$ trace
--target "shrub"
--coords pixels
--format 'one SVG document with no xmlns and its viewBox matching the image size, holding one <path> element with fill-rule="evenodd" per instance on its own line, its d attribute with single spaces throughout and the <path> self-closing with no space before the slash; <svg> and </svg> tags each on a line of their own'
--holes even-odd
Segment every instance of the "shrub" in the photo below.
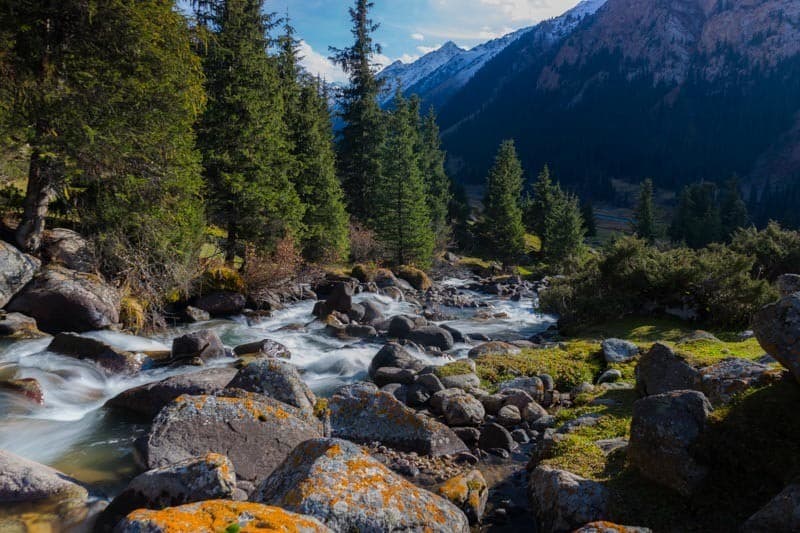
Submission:
<svg viewBox="0 0 800 533">
<path fill-rule="evenodd" d="M 120 311 L 120 320 L 125 328 L 135 333 L 139 333 L 145 329 L 147 325 L 147 315 L 145 305 L 136 298 L 126 294 L 121 300 Z"/>
<path fill-rule="evenodd" d="M 268 293 L 284 284 L 288 281 L 298 276 L 303 260 L 301 253 L 292 237 L 285 237 L 277 242 L 274 251 L 267 253 L 257 251 L 252 247 L 247 247 L 245 263 L 242 271 L 245 285 L 248 296 L 257 303 L 266 299 Z"/>
<path fill-rule="evenodd" d="M 201 292 L 206 293 L 214 291 L 227 291 L 243 293 L 246 289 L 244 280 L 237 270 L 219 263 L 215 263 L 206 267 L 201 280 Z"/>
<path fill-rule="evenodd" d="M 741 254 L 756 257 L 752 274 L 757 277 L 765 277 L 770 280 L 774 280 L 782 274 L 791 273 L 800 273 L 800 232 L 782 229 L 778 222 L 772 222 L 763 230 L 759 231 L 754 228 L 742 229 L 734 234 L 730 248 Z"/>
<path fill-rule="evenodd" d="M 377 262 L 382 258 L 384 250 L 382 246 L 377 239 L 374 231 L 358 225 L 351 224 L 350 229 L 350 245 L 351 259 L 355 262 L 362 263 Z"/>
</svg>

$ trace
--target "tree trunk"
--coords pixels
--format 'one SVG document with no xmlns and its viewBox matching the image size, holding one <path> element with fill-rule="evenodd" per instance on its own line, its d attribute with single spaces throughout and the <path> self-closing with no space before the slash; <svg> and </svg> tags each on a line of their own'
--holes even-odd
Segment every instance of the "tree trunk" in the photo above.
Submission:
<svg viewBox="0 0 800 533">
<path fill-rule="evenodd" d="M 31 156 L 26 194 L 24 204 L 23 218 L 17 230 L 16 237 L 17 243 L 22 250 L 29 253 L 36 253 L 40 248 L 50 202 L 54 193 L 54 167 L 49 158 L 43 158 L 38 150 L 34 150 Z"/>
</svg>

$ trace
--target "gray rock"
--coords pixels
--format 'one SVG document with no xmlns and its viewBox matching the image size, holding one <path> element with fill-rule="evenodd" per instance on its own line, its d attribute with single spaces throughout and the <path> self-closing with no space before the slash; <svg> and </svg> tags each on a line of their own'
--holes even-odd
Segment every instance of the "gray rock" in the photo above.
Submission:
<svg viewBox="0 0 800 533">
<path fill-rule="evenodd" d="M 446 388 L 458 388 L 464 390 L 468 390 L 480 387 L 480 379 L 474 372 L 469 374 L 465 374 L 448 376 L 444 376 L 440 378 L 442 385 Z"/>
<path fill-rule="evenodd" d="M 531 509 L 539 522 L 539 530 L 543 533 L 556 533 L 573 531 L 586 523 L 604 519 L 608 509 L 610 496 L 603 485 L 563 470 L 559 470 L 549 466 L 539 466 L 531 473 L 528 484 Z"/>
<path fill-rule="evenodd" d="M 700 376 L 698 371 L 691 366 L 681 357 L 676 354 L 667 346 L 661 343 L 656 343 L 646 354 L 642 356 L 636 368 L 636 388 L 642 396 L 656 395 L 675 390 L 695 390 L 699 389 Z"/>
<path fill-rule="evenodd" d="M 144 354 L 118 350 L 103 342 L 93 338 L 85 337 L 72 333 L 59 333 L 53 339 L 47 349 L 52 352 L 82 360 L 87 360 L 96 364 L 105 372 L 109 374 L 119 374 L 132 375 L 152 366 L 153 362 Z"/>
<path fill-rule="evenodd" d="M 800 531 L 800 483 L 793 483 L 788 486 L 761 509 L 751 516 L 742 527 L 742 533 L 790 533 Z"/>
<path fill-rule="evenodd" d="M 690 495 L 706 476 L 707 469 L 696 461 L 692 454 L 691 448 L 704 431 L 707 419 L 712 408 L 706 397 L 699 391 L 673 391 L 666 393 L 647 397 L 636 402 L 634 406 L 628 455 L 629 464 L 640 471 L 643 476 L 657 483 L 670 488 L 686 496 Z"/>
<path fill-rule="evenodd" d="M 178 375 L 153 383 L 131 389 L 118 395 L 107 402 L 108 406 L 125 409 L 153 418 L 166 406 L 182 395 L 198 396 L 203 395 L 214 395 L 223 391 L 228 384 L 237 374 L 237 370 L 232 368 L 212 368 L 193 373 Z"/>
<path fill-rule="evenodd" d="M 242 294 L 230 291 L 217 291 L 198 297 L 195 301 L 194 306 L 209 313 L 212 317 L 226 317 L 240 314 L 244 309 L 246 305 L 246 297 Z"/>
<path fill-rule="evenodd" d="M 408 386 L 403 384 L 395 383 L 390 383 L 383 386 L 380 390 L 384 392 L 388 393 L 395 397 L 400 402 L 408 405 Z"/>
<path fill-rule="evenodd" d="M 414 322 L 408 317 L 399 314 L 398 316 L 392 317 L 389 323 L 388 330 L 388 335 L 390 338 L 405 339 L 415 326 Z"/>
<path fill-rule="evenodd" d="M 315 439 L 300 444 L 274 473 L 260 485 L 254 496 L 254 500 L 315 517 L 335 531 L 348 532 L 424 531 L 444 533 L 469 533 L 469 523 L 464 513 L 450 502 L 411 484 L 365 453 L 360 447 L 344 440 L 330 439 Z"/>
<path fill-rule="evenodd" d="M 41 265 L 40 261 L 32 256 L 23 253 L 10 244 L 0 240 L 0 308 L 5 307 L 15 294 L 16 294 L 31 281 Z"/>
<path fill-rule="evenodd" d="M 497 423 L 505 427 L 512 427 L 518 425 L 522 420 L 522 416 L 518 407 L 514 405 L 507 405 L 500 409 L 497 415 Z"/>
<path fill-rule="evenodd" d="M 417 379 L 417 383 L 421 386 L 432 395 L 446 388 L 441 381 L 436 375 L 431 373 L 432 374 L 422 374 L 418 375 Z"/>
<path fill-rule="evenodd" d="M 522 412 L 522 416 L 524 420 L 530 423 L 534 423 L 544 418 L 549 416 L 548 413 L 542 406 L 535 402 L 531 402 L 525 407 Z"/>
<path fill-rule="evenodd" d="M 0 504 L 31 502 L 46 500 L 74 500 L 85 501 L 88 497 L 88 491 L 75 480 L 56 470 L 44 465 L 29 460 L 6 451 L 0 449 Z"/>
<path fill-rule="evenodd" d="M 226 356 L 225 348 L 219 336 L 212 330 L 204 329 L 183 335 L 173 340 L 172 345 L 172 358 L 176 360 L 199 358 L 205 361 Z"/>
<path fill-rule="evenodd" d="M 187 306 L 184 311 L 184 317 L 187 322 L 192 323 L 204 322 L 210 320 L 212 316 L 208 312 L 193 306 Z"/>
<path fill-rule="evenodd" d="M 768 354 L 772 356 L 793 374 L 796 380 L 800 381 L 800 293 L 794 293 L 784 297 L 776 303 L 766 306 L 755 314 L 753 321 L 753 328 L 760 344 Z"/>
<path fill-rule="evenodd" d="M 368 300 L 361 303 L 364 309 L 364 314 L 363 319 L 364 323 L 372 325 L 385 319 L 381 307 L 375 302 Z"/>
<path fill-rule="evenodd" d="M 457 427 L 452 429 L 456 434 L 465 444 L 471 448 L 477 446 L 481 434 L 479 429 L 472 427 Z"/>
<path fill-rule="evenodd" d="M 455 343 L 465 343 L 466 339 L 462 332 L 446 324 L 442 324 L 440 327 L 450 333 Z"/>
<path fill-rule="evenodd" d="M 764 386 L 777 381 L 781 378 L 781 372 L 764 365 L 740 358 L 730 358 L 722 361 L 711 366 L 700 369 L 700 388 L 714 405 L 730 403 L 734 396 L 750 388 Z"/>
<path fill-rule="evenodd" d="M 11 312 L 18 312 L 34 318 L 42 331 L 53 334 L 70 331 L 78 333 L 109 328 L 119 323 L 119 314 L 120 298 L 117 290 L 106 284 L 99 276 L 77 272 L 55 265 L 48 265 L 8 303 L 6 309 Z"/>
<path fill-rule="evenodd" d="M 377 370 L 372 378 L 375 383 L 380 387 L 393 383 L 409 385 L 415 382 L 416 372 L 410 369 L 406 369 L 393 367 L 382 367 Z"/>
<path fill-rule="evenodd" d="M 441 405 L 440 409 L 444 416 L 446 421 L 449 426 L 477 426 L 481 424 L 485 416 L 485 411 L 481 402 L 471 395 L 463 391 L 459 394 L 452 394 L 445 397 Z"/>
<path fill-rule="evenodd" d="M 233 465 L 227 457 L 211 453 L 161 468 L 148 471 L 134 478 L 100 515 L 95 525 L 95 532 L 110 532 L 118 522 L 135 509 L 151 509 L 158 510 L 179 505 L 207 500 L 231 498 L 236 488 L 236 478 Z"/>
<path fill-rule="evenodd" d="M 145 442 L 146 463 L 149 468 L 159 468 L 211 452 L 225 455 L 233 462 L 238 479 L 253 482 L 263 479 L 272 472 L 296 445 L 306 440 L 321 437 L 323 429 L 320 421 L 307 418 L 300 410 L 264 396 L 251 393 L 244 393 L 240 398 L 205 396 L 181 396 L 159 413 L 154 422 Z"/>
<path fill-rule="evenodd" d="M 308 417 L 313 417 L 317 398 L 306 384 L 295 366 L 284 360 L 273 358 L 268 358 L 255 361 L 242 368 L 230 382 L 226 388 L 243 390 L 264 395 L 299 409 Z"/>
<path fill-rule="evenodd" d="M 509 431 L 502 426 L 496 423 L 487 423 L 481 430 L 478 446 L 483 450 L 502 449 L 507 451 L 511 451 L 515 449 L 517 445 Z"/>
<path fill-rule="evenodd" d="M 263 340 L 236 346 L 233 351 L 237 356 L 254 355 L 261 357 L 287 359 L 291 359 L 291 352 L 286 346 L 276 341 L 269 339 L 263 339 Z"/>
<path fill-rule="evenodd" d="M 537 377 L 519 377 L 499 384 L 498 388 L 501 392 L 506 389 L 518 389 L 527 392 L 532 398 L 538 402 L 542 401 L 544 394 L 544 385 L 541 379 Z"/>
<path fill-rule="evenodd" d="M 347 315 L 351 321 L 356 322 L 361 322 L 364 318 L 366 313 L 366 309 L 363 305 L 356 303 L 352 303 L 350 309 L 347 313 Z"/>
<path fill-rule="evenodd" d="M 600 521 L 587 524 L 577 530 L 573 533 L 653 533 L 651 529 L 643 527 L 633 526 L 625 526 L 616 524 L 606 521 Z"/>
<path fill-rule="evenodd" d="M 552 392 L 555 388 L 555 383 L 554 379 L 548 374 L 541 374 L 537 377 L 542 381 L 544 388 L 545 392 Z"/>
<path fill-rule="evenodd" d="M 422 361 L 414 357 L 406 350 L 401 346 L 395 343 L 388 343 L 375 355 L 371 362 L 368 372 L 370 377 L 374 377 L 379 368 L 390 367 L 420 371 L 426 366 Z"/>
<path fill-rule="evenodd" d="M 411 341 L 425 347 L 436 347 L 443 351 L 450 350 L 454 345 L 454 341 L 452 336 L 449 331 L 437 326 L 424 326 L 411 331 L 406 337 Z"/>
<path fill-rule="evenodd" d="M 45 335 L 38 330 L 35 319 L 31 318 L 19 313 L 6 313 L 0 310 L 0 338 L 3 337 L 15 339 L 28 339 L 41 337 Z"/>
<path fill-rule="evenodd" d="M 496 341 L 490 341 L 475 347 L 469 351 L 468 356 L 473 359 L 488 355 L 516 355 L 521 353 L 520 348 L 508 343 Z"/>
<path fill-rule="evenodd" d="M 622 363 L 632 361 L 639 353 L 639 347 L 634 343 L 625 340 L 612 338 L 604 340 L 601 345 L 604 358 L 607 363 Z"/>
<path fill-rule="evenodd" d="M 355 338 L 373 338 L 379 336 L 375 328 L 369 325 L 351 324 L 346 325 L 345 334 L 350 337 Z"/>
<path fill-rule="evenodd" d="M 98 267 L 97 258 L 92 244 L 81 235 L 68 229 L 60 228 L 45 231 L 42 242 L 41 255 L 48 262 L 61 264 L 67 268 L 80 272 L 92 273 L 97 271 Z"/>
<path fill-rule="evenodd" d="M 792 295 L 793 293 L 800 292 L 800 275 L 796 274 L 783 274 L 777 280 L 777 286 L 782 298 Z"/>
<path fill-rule="evenodd" d="M 622 378 L 622 374 L 619 370 L 615 369 L 610 369 L 603 372 L 600 376 L 597 381 L 598 384 L 609 383 L 613 383 L 618 381 Z"/>
<path fill-rule="evenodd" d="M 353 288 L 351 284 L 346 282 L 337 282 L 326 300 L 327 308 L 331 310 L 346 314 L 350 312 L 353 304 L 352 300 L 353 292 Z"/>
<path fill-rule="evenodd" d="M 419 415 L 412 409 L 405 406 L 393 396 L 385 392 L 378 391 L 374 384 L 358 383 L 340 388 L 334 394 L 329 402 L 332 436 L 362 443 L 380 442 L 384 445 L 398 450 L 434 456 L 455 454 L 468 450 L 462 441 L 446 426 L 432 419 Z"/>
<path fill-rule="evenodd" d="M 611 439 L 602 439 L 594 442 L 600 448 L 604 455 L 608 456 L 615 452 L 619 450 L 623 450 L 627 449 L 628 444 L 628 440 L 622 437 Z"/>
<path fill-rule="evenodd" d="M 516 407 L 521 412 L 525 409 L 527 405 L 534 402 L 533 397 L 527 392 L 520 389 L 507 388 L 500 391 L 499 396 L 503 398 L 503 406 L 512 405 Z"/>
</svg>

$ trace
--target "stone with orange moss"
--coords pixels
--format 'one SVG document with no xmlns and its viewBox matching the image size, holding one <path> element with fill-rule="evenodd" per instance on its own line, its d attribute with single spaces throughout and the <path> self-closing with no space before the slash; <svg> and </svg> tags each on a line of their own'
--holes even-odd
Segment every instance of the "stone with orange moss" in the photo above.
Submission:
<svg viewBox="0 0 800 533">
<path fill-rule="evenodd" d="M 130 512 L 140 508 L 157 510 L 184 504 L 213 499 L 227 499 L 232 497 L 236 488 L 236 477 L 232 462 L 225 456 L 213 453 L 209 453 L 201 457 L 194 458 L 169 466 L 148 471 L 134 478 L 118 497 L 117 496 L 98 518 L 94 529 L 96 533 L 109 532 Z"/>
<path fill-rule="evenodd" d="M 391 394 L 379 390 L 371 383 L 357 383 L 340 388 L 334 393 L 329 403 L 332 436 L 362 443 L 379 442 L 384 445 L 398 450 L 434 456 L 455 454 L 468 451 L 467 447 L 450 428 L 431 418 L 421 415 L 398 400 Z"/>
<path fill-rule="evenodd" d="M 240 391 L 237 397 L 205 396 L 181 396 L 161 411 L 155 420 L 146 440 L 144 448 L 148 468 L 159 468 L 211 452 L 228 456 L 235 466 L 237 478 L 253 483 L 267 477 L 295 446 L 303 441 L 321 436 L 323 432 L 322 423 L 298 409 L 262 395 Z"/>
<path fill-rule="evenodd" d="M 272 532 L 279 533 L 332 533 L 330 529 L 312 517 L 304 516 L 277 508 L 255 503 L 211 500 L 160 510 L 137 510 L 129 514 L 115 529 L 115 533 L 216 533 L 235 530 L 241 533 Z"/>
<path fill-rule="evenodd" d="M 574 532 L 575 533 L 652 533 L 652 530 L 648 528 L 632 526 L 626 526 L 615 524 L 614 523 L 601 521 L 602 522 L 593 522 L 585 525 Z"/>
<path fill-rule="evenodd" d="M 274 358 L 264 358 L 253 362 L 242 368 L 228 385 L 228 388 L 238 388 L 246 391 L 263 394 L 279 401 L 298 408 L 308 415 L 313 415 L 316 402 L 316 397 L 303 380 L 297 368 L 289 362 Z"/>
<path fill-rule="evenodd" d="M 486 480 L 479 470 L 473 470 L 459 475 L 443 483 L 437 490 L 438 494 L 452 502 L 464 511 L 471 524 L 479 523 L 484 513 L 488 499 L 488 486 Z"/>
<path fill-rule="evenodd" d="M 416 531 L 434 533 L 465 533 L 469 531 L 468 521 L 463 512 L 447 500 L 414 485 L 392 472 L 354 443 L 338 439 L 316 439 L 301 443 L 273 474 L 261 484 L 252 499 L 261 502 L 315 517 L 337 532 L 381 533 L 389 531 Z"/>
</svg>

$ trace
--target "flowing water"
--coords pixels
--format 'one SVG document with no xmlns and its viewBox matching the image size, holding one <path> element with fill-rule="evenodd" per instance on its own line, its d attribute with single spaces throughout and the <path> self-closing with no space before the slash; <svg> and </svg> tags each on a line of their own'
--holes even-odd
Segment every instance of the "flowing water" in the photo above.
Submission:
<svg viewBox="0 0 800 533">
<path fill-rule="evenodd" d="M 90 363 L 46 351 L 50 338 L 9 343 L 0 340 L 0 379 L 36 378 L 44 390 L 45 404 L 40 406 L 14 395 L 0 391 L 0 448 L 55 467 L 87 484 L 99 494 L 113 495 L 137 472 L 132 456 L 133 442 L 146 431 L 146 424 L 117 411 L 104 408 L 106 401 L 125 390 L 172 375 L 201 370 L 195 367 L 150 370 L 133 377 L 108 377 Z M 313 320 L 313 301 L 293 305 L 252 326 L 243 318 L 213 321 L 174 329 L 147 339 L 114 332 L 96 332 L 88 334 L 127 351 L 167 350 L 172 338 L 194 329 L 210 328 L 216 331 L 228 347 L 269 337 L 287 346 L 292 354 L 291 362 L 299 367 L 307 383 L 317 394 L 325 395 L 343 384 L 364 378 L 371 359 L 383 344 L 380 340 L 370 342 L 335 339 L 325 334 L 323 325 Z M 456 319 L 445 322 L 466 334 L 479 333 L 498 340 L 524 339 L 544 330 L 554 322 L 553 318 L 536 313 L 533 300 L 525 299 L 515 302 L 481 294 L 469 293 L 476 299 L 488 303 L 491 314 L 503 318 L 477 319 L 475 309 L 441 309 Z M 372 300 L 378 303 L 387 317 L 399 314 L 416 314 L 419 309 L 409 303 L 400 303 L 376 294 L 363 293 L 354 297 L 354 301 Z M 455 346 L 448 357 L 464 357 L 470 347 L 465 344 Z M 444 364 L 449 358 L 415 355 L 433 364 Z M 449 279 L 444 284 L 458 287 L 466 284 L 465 280 Z M 222 365 L 232 363 L 229 359 L 212 363 Z"/>
</svg>

